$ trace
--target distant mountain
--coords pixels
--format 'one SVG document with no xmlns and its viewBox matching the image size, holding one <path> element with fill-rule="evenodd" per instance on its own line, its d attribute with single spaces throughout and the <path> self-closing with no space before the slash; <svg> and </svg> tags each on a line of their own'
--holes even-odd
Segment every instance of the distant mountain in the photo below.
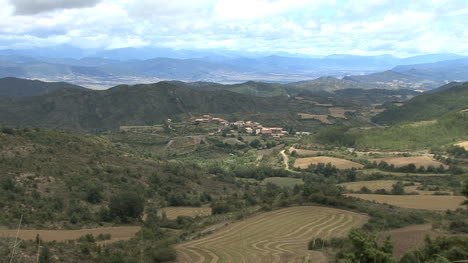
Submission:
<svg viewBox="0 0 468 263">
<path fill-rule="evenodd" d="M 420 64 L 410 65 L 403 65 L 393 68 L 393 70 L 405 74 L 427 79 L 449 81 L 468 81 L 468 58 L 462 58 L 460 59 L 450 60 L 431 63 Z"/>
<path fill-rule="evenodd" d="M 396 67 L 392 74 L 400 73 L 408 76 L 390 76 L 386 69 L 416 61 L 432 62 L 445 58 L 458 58 L 458 55 L 450 54 L 429 55 L 402 59 L 387 55 L 375 56 L 333 55 L 323 57 L 291 57 L 274 55 L 268 56 L 243 56 L 215 51 L 189 51 L 152 48 L 131 48 L 97 51 L 84 57 L 89 50 L 85 51 L 66 46 L 61 46 L 54 50 L 43 49 L 20 51 L 22 50 L 0 50 L 0 77 L 36 78 L 51 81 L 64 81 L 87 87 L 104 88 L 123 83 L 131 84 L 156 82 L 162 80 L 180 80 L 190 82 L 242 83 L 247 81 L 287 83 L 316 78 L 322 76 L 352 76 L 343 80 L 352 80 L 357 83 L 337 83 L 337 80 L 318 80 L 321 84 L 328 82 L 327 91 L 345 86 L 349 88 L 416 88 L 429 89 L 462 78 L 466 67 L 456 61 L 466 61 L 466 58 L 460 58 L 446 64 L 437 61 L 436 65 L 445 65 L 446 70 L 421 68 L 414 66 L 408 69 L 401 66 Z M 363 75 L 377 72 L 375 71 L 385 71 L 376 75 L 367 76 L 369 80 L 364 80 Z M 315 82 L 309 82 L 310 89 L 320 89 Z M 75 55 L 66 58 L 59 54 L 68 52 Z M 171 56 L 177 58 L 163 57 L 163 55 Z"/>
<path fill-rule="evenodd" d="M 346 80 L 350 80 L 363 83 L 381 85 L 389 87 L 405 88 L 422 89 L 426 90 L 436 88 L 446 83 L 439 80 L 433 80 L 421 77 L 394 71 L 392 69 L 387 71 L 363 75 L 347 76 L 342 79 Z"/>
<path fill-rule="evenodd" d="M 27 97 L 32 96 L 43 95 L 54 91 L 60 89 L 77 89 L 84 90 L 85 88 L 78 86 L 62 82 L 44 82 L 35 80 L 20 79 L 11 77 L 5 78 L 0 78 L 0 97 Z"/>
<path fill-rule="evenodd" d="M 381 113 L 374 117 L 373 121 L 384 124 L 391 124 L 408 121 L 417 121 L 430 120 L 444 115 L 450 112 L 463 110 L 468 108 L 468 82 L 457 85 L 449 84 L 449 86 L 440 88 L 439 92 L 423 94 L 403 103 L 403 106 L 394 106 Z"/>
</svg>

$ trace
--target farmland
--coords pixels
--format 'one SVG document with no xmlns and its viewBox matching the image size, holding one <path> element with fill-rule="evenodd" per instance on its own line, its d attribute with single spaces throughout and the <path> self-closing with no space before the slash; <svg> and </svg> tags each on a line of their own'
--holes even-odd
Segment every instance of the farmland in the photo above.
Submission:
<svg viewBox="0 0 468 263">
<path fill-rule="evenodd" d="M 364 181 L 352 182 L 342 183 L 338 185 L 342 186 L 347 189 L 353 191 L 358 191 L 363 187 L 365 187 L 372 191 L 374 191 L 380 189 L 391 190 L 393 185 L 399 181 L 396 180 L 377 180 L 373 181 Z"/>
<path fill-rule="evenodd" d="M 378 241 L 382 242 L 389 235 L 394 242 L 395 246 L 393 252 L 395 256 L 399 258 L 405 254 L 407 250 L 423 247 L 424 245 L 424 240 L 426 236 L 430 236 L 432 238 L 443 235 L 432 230 L 432 224 L 423 224 L 421 225 L 416 225 L 393 230 L 389 231 L 382 232 L 378 234 Z"/>
<path fill-rule="evenodd" d="M 315 237 L 328 238 L 345 236 L 350 230 L 361 226 L 368 220 L 367 216 L 343 210 L 323 207 L 309 206 L 292 207 L 264 213 L 227 226 L 215 233 L 200 239 L 187 242 L 177 246 L 178 262 L 298 262 L 302 262 L 307 259 L 316 262 L 327 262 L 325 255 L 320 252 L 307 250 L 307 244 L 310 239 Z"/>
<path fill-rule="evenodd" d="M 365 187 L 371 191 L 375 191 L 378 190 L 383 189 L 387 191 L 391 191 L 394 184 L 397 184 L 398 182 L 407 183 L 409 182 L 394 180 L 373 180 L 371 181 L 366 181 L 350 182 L 338 184 L 338 185 L 343 187 L 348 190 L 356 192 L 359 191 L 364 187 Z M 418 183 L 414 183 L 411 185 L 404 186 L 405 192 L 410 193 L 416 192 L 416 193 L 424 195 L 431 195 L 435 193 L 443 193 L 449 195 L 452 193 L 448 191 L 433 191 L 419 190 L 418 188 L 422 184 Z"/>
<path fill-rule="evenodd" d="M 303 183 L 302 179 L 295 178 L 281 177 L 271 177 L 263 180 L 264 183 L 271 183 L 280 186 L 288 187 L 292 187 L 295 185 L 299 185 L 303 184 Z"/>
<path fill-rule="evenodd" d="M 455 145 L 462 147 L 466 150 L 468 150 L 468 141 L 466 141 L 462 142 Z"/>
<path fill-rule="evenodd" d="M 212 211 L 211 212 L 211 208 L 207 207 L 166 207 L 160 210 L 163 213 L 165 213 L 168 219 L 175 219 L 179 216 L 195 217 L 200 216 L 206 216 L 211 215 Z"/>
<path fill-rule="evenodd" d="M 47 242 L 54 241 L 60 242 L 68 240 L 74 240 L 78 239 L 83 236 L 88 235 L 92 235 L 96 237 L 101 234 L 110 234 L 112 239 L 104 241 L 106 243 L 110 243 L 123 240 L 128 240 L 134 236 L 141 228 L 138 226 L 124 226 L 120 227 L 106 227 L 90 229 L 70 230 L 21 230 L 19 233 L 19 238 L 27 240 L 35 240 L 38 234 L 42 240 Z M 0 230 L 0 238 L 12 238 L 16 236 L 17 231 L 15 228 L 10 230 Z"/>
<path fill-rule="evenodd" d="M 433 160 L 431 157 L 427 156 L 414 156 L 412 157 L 396 157 L 384 158 L 372 159 L 369 161 L 379 163 L 381 162 L 385 162 L 396 167 L 400 167 L 412 164 L 416 165 L 416 167 L 418 167 L 422 166 L 426 168 L 430 166 L 437 167 L 442 166 L 446 166 L 440 162 Z"/>
<path fill-rule="evenodd" d="M 324 156 L 319 156 L 315 157 L 301 158 L 296 159 L 294 166 L 298 167 L 303 169 L 308 167 L 312 164 L 316 165 L 320 163 L 326 164 L 330 163 L 335 166 L 339 169 L 363 168 L 364 166 L 361 164 L 344 159 L 332 157 Z"/>
<path fill-rule="evenodd" d="M 466 199 L 462 196 L 449 196 L 427 195 L 388 195 L 366 194 L 347 194 L 347 196 L 359 198 L 366 200 L 373 201 L 380 203 L 384 203 L 405 208 L 419 209 L 430 210 L 437 210 L 441 211 L 458 209 L 459 208 L 463 208 L 462 203 Z"/>
</svg>

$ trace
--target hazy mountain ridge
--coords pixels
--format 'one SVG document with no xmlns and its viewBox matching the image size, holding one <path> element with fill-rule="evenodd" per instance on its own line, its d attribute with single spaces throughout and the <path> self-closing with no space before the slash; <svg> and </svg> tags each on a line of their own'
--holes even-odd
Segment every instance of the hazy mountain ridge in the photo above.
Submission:
<svg viewBox="0 0 468 263">
<path fill-rule="evenodd" d="M 333 55 L 322 57 L 297 56 L 293 57 L 274 55 L 264 56 L 247 53 L 199 52 L 133 48 L 102 51 L 89 51 L 72 49 L 70 57 L 65 57 L 67 47 L 58 47 L 56 53 L 53 49 L 21 50 L 8 50 L 0 51 L 0 77 L 9 77 L 35 78 L 50 81 L 65 81 L 84 86 L 103 88 L 123 83 L 131 84 L 156 82 L 162 80 L 204 81 L 226 83 L 238 83 L 251 80 L 255 81 L 289 83 L 325 76 L 353 76 L 357 79 L 362 75 L 395 68 L 398 72 L 405 74 L 417 79 L 417 84 L 410 81 L 397 82 L 402 78 L 390 79 L 386 86 L 398 86 L 400 82 L 405 87 L 420 87 L 423 82 L 429 89 L 441 84 L 443 80 L 456 80 L 465 71 L 455 74 L 445 74 L 443 78 L 439 76 L 433 77 L 431 72 L 425 74 L 423 70 L 409 74 L 397 66 L 415 63 L 434 63 L 449 59 L 462 60 L 467 58 L 453 54 L 438 54 L 401 58 L 394 57 L 389 55 L 375 56 Z M 374 82 L 372 88 L 381 83 Z"/>
</svg>

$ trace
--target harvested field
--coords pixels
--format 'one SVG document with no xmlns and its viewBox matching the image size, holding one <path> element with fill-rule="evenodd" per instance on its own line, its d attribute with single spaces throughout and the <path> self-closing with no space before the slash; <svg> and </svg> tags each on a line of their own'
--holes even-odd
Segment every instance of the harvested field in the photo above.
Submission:
<svg viewBox="0 0 468 263">
<path fill-rule="evenodd" d="M 161 212 L 165 212 L 168 219 L 175 219 L 179 216 L 195 217 L 198 216 L 208 216 L 212 214 L 212 209 L 208 207 L 165 207 L 160 210 Z"/>
<path fill-rule="evenodd" d="M 348 118 L 344 115 L 348 112 L 355 112 L 355 110 L 351 110 L 342 108 L 341 107 L 338 107 L 334 108 L 329 108 L 330 114 L 332 117 L 346 119 Z"/>
<path fill-rule="evenodd" d="M 324 163 L 325 164 L 330 163 L 335 166 L 339 169 L 348 169 L 355 168 L 359 169 L 364 167 L 363 165 L 358 163 L 343 159 L 333 157 L 323 156 L 319 156 L 315 157 L 301 158 L 296 159 L 294 166 L 301 168 L 306 168 L 311 164 L 312 164 L 316 165 L 320 163 Z"/>
<path fill-rule="evenodd" d="M 393 185 L 399 182 L 398 180 L 374 180 L 370 181 L 364 181 L 352 182 L 342 183 L 338 185 L 352 191 L 360 191 L 362 187 L 366 186 L 369 190 L 374 191 L 381 189 L 384 189 L 391 192 Z M 420 183 L 416 183 L 411 186 L 405 186 L 404 188 L 407 193 L 416 192 L 422 195 L 431 195 L 436 192 L 441 193 L 445 193 L 449 195 L 453 193 L 446 191 L 429 191 L 421 190 L 417 189 Z M 405 184 L 407 182 L 401 181 Z"/>
<path fill-rule="evenodd" d="M 380 189 L 391 190 L 393 185 L 397 183 L 399 181 L 395 180 L 377 180 L 373 181 L 364 181 L 352 182 L 342 183 L 338 185 L 341 186 L 349 190 L 353 191 L 357 191 L 361 190 L 361 188 L 365 186 L 366 187 L 370 190 L 373 191 Z"/>
<path fill-rule="evenodd" d="M 380 203 L 384 203 L 405 208 L 419 209 L 428 210 L 437 210 L 441 211 L 450 210 L 454 210 L 460 208 L 465 208 L 460 204 L 467 199 L 462 196 L 426 195 L 388 195 L 366 194 L 346 194 L 346 196 L 360 198 L 365 200 L 374 201 Z"/>
<path fill-rule="evenodd" d="M 100 234 L 110 234 L 112 239 L 101 242 L 104 243 L 112 243 L 118 241 L 124 240 L 128 240 L 134 236 L 141 228 L 138 226 L 123 226 L 121 227 L 107 227 L 91 229 L 69 230 L 20 230 L 19 238 L 26 240 L 35 240 L 37 235 L 39 235 L 41 239 L 48 242 L 53 241 L 62 242 L 68 240 L 75 240 L 85 235 L 90 234 L 96 237 Z M 9 230 L 0 230 L 0 237 L 5 238 L 15 238 L 17 231 L 16 229 L 11 229 Z"/>
<path fill-rule="evenodd" d="M 329 120 L 328 119 L 328 115 L 319 115 L 315 114 L 299 113 L 301 119 L 313 119 L 321 121 L 323 123 L 327 124 L 331 124 L 333 123 Z"/>
<path fill-rule="evenodd" d="M 385 158 L 371 159 L 368 161 L 374 162 L 375 160 L 378 164 L 379 163 L 383 161 L 391 165 L 393 164 L 396 167 L 400 167 L 412 164 L 416 165 L 416 167 L 424 166 L 426 168 L 430 166 L 432 166 L 438 168 L 441 164 L 445 167 L 448 167 L 447 166 L 438 161 L 432 159 L 431 157 L 427 156 L 414 156 L 412 157 L 395 157 Z"/>
<path fill-rule="evenodd" d="M 462 147 L 466 150 L 468 150 L 468 141 L 466 141 L 462 142 L 455 145 Z"/>
<path fill-rule="evenodd" d="M 444 234 L 433 231 L 431 224 L 424 224 L 420 225 L 416 225 L 393 230 L 389 231 L 381 232 L 377 235 L 377 241 L 382 244 L 387 236 L 390 236 L 393 242 L 394 246 L 393 253 L 395 257 L 399 258 L 403 256 L 409 250 L 423 247 L 425 244 L 425 238 L 427 234 L 430 238 L 435 238 L 441 236 L 445 236 Z"/>
<path fill-rule="evenodd" d="M 292 187 L 296 185 L 300 185 L 304 184 L 304 183 L 302 179 L 285 177 L 270 177 L 263 179 L 264 183 L 272 183 L 279 186 L 284 187 Z"/>
<path fill-rule="evenodd" d="M 289 149 L 290 154 L 291 153 L 295 150 L 298 155 L 314 155 L 322 151 L 310 150 L 303 149 L 299 149 L 292 147 Z"/>
<path fill-rule="evenodd" d="M 311 260 L 318 263 L 327 262 L 326 256 L 321 251 L 311 251 L 307 249 L 308 241 L 315 237 L 328 238 L 346 236 L 351 229 L 360 227 L 368 220 L 368 216 L 344 210 L 322 207 L 305 206 L 287 208 L 264 213 L 226 226 L 211 235 L 176 246 L 178 257 L 178 262 L 210 262 L 214 263 L 219 262 L 307 262 Z"/>
</svg>

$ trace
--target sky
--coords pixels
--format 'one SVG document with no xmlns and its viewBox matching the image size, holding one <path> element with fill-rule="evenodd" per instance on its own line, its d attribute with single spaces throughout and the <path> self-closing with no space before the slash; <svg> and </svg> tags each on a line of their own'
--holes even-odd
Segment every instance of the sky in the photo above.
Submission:
<svg viewBox="0 0 468 263">
<path fill-rule="evenodd" d="M 468 0 L 0 0 L 0 49 L 16 49 L 42 47 L 66 44 L 87 49 L 111 49 L 129 47 L 158 47 L 178 49 L 213 49 L 270 53 L 283 52 L 313 55 L 344 54 L 367 55 L 391 54 L 397 56 L 405 56 L 434 53 L 455 53 L 468 55 Z"/>
</svg>

